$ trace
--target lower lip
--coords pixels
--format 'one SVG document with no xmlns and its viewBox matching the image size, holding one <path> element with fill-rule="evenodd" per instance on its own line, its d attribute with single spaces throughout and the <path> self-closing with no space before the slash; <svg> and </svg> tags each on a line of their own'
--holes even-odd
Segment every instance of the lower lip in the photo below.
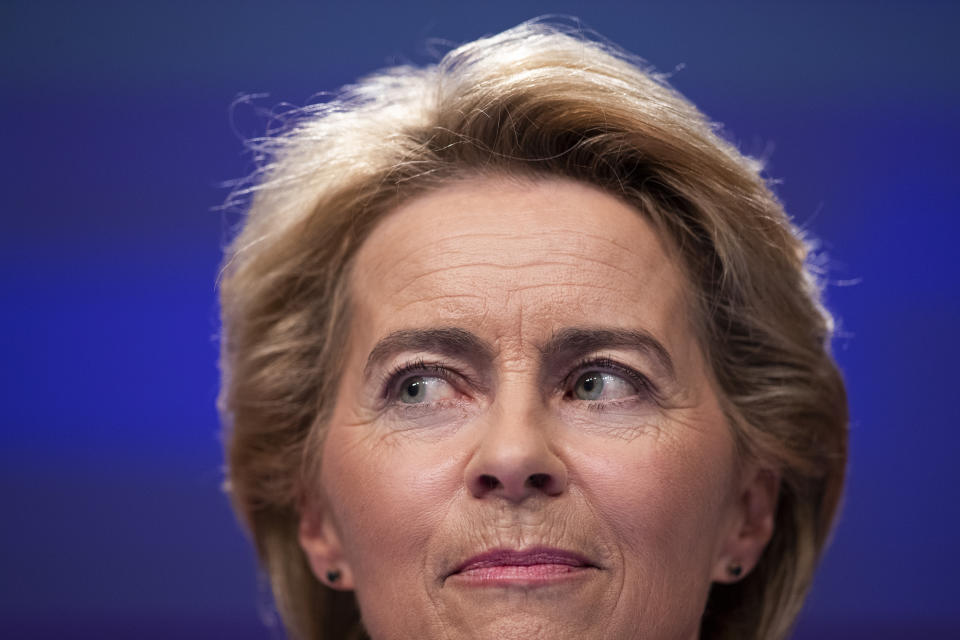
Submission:
<svg viewBox="0 0 960 640">
<path fill-rule="evenodd" d="M 455 573 L 448 578 L 460 583 L 464 583 L 476 586 L 532 586 L 547 585 L 581 578 L 589 574 L 595 567 L 585 566 L 573 566 L 565 564 L 553 564 L 547 563 L 528 565 L 498 565 L 474 568 Z"/>
</svg>

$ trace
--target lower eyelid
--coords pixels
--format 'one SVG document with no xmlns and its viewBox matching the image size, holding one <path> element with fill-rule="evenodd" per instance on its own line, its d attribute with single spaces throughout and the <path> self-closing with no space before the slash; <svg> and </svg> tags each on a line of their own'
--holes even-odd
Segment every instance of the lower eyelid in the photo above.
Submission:
<svg viewBox="0 0 960 640">
<path fill-rule="evenodd" d="M 621 407 L 627 407 L 643 403 L 644 398 L 637 393 L 632 396 L 610 400 L 601 400 L 582 403 L 586 405 L 587 409 L 601 411 L 605 409 Z"/>
</svg>

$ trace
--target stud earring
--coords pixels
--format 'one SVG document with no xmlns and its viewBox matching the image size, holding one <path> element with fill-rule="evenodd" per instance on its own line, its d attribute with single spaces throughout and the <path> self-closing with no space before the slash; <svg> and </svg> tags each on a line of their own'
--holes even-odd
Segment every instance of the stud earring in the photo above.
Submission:
<svg viewBox="0 0 960 640">
<path fill-rule="evenodd" d="M 335 583 L 339 580 L 341 576 L 341 572 L 338 570 L 326 570 L 326 577 L 329 583 Z"/>
<path fill-rule="evenodd" d="M 739 578 L 742 573 L 742 567 L 739 563 L 735 563 L 728 566 L 728 572 L 732 578 Z"/>
</svg>

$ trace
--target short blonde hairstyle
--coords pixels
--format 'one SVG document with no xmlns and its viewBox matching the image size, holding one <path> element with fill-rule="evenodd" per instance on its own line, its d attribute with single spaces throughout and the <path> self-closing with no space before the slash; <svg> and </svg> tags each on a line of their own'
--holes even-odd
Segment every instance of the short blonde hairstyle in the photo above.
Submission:
<svg viewBox="0 0 960 640">
<path fill-rule="evenodd" d="M 294 638 L 360 636 L 359 616 L 352 594 L 327 590 L 312 574 L 298 543 L 299 504 L 316 477 L 318 458 L 349 323 L 347 276 L 353 255 L 381 216 L 416 194 L 477 174 L 570 177 L 599 187 L 633 205 L 667 239 L 689 280 L 700 343 L 716 380 L 741 459 L 754 459 L 782 477 L 773 537 L 755 570 L 735 584 L 713 586 L 701 624 L 702 638 L 782 638 L 789 632 L 809 587 L 841 496 L 846 458 L 847 408 L 843 382 L 829 351 L 832 325 L 810 265 L 808 246 L 762 178 L 759 163 L 740 154 L 695 107 L 636 59 L 576 30 L 532 22 L 452 50 L 433 66 L 392 68 L 347 87 L 336 99 L 300 110 L 279 131 L 253 143 L 263 162 L 250 187 L 237 192 L 251 199 L 243 227 L 227 249 L 220 284 L 223 324 L 221 413 L 225 428 L 230 493 L 235 508 L 251 533 L 285 625 Z"/>
</svg>

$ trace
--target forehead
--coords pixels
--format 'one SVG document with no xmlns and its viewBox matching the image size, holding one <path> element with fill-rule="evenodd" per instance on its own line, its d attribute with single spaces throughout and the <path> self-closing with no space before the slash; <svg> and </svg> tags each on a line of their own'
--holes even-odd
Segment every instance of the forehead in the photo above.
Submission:
<svg viewBox="0 0 960 640">
<path fill-rule="evenodd" d="M 350 279 L 356 330 L 379 335 L 393 330 L 429 326 L 462 326 L 495 341 L 512 338 L 541 340 L 565 326 L 601 325 L 658 331 L 668 342 L 686 316 L 683 277 L 650 225 L 636 209 L 595 187 L 560 178 L 521 182 L 498 177 L 461 181 L 416 198 L 386 215 L 359 250 Z"/>
</svg>

